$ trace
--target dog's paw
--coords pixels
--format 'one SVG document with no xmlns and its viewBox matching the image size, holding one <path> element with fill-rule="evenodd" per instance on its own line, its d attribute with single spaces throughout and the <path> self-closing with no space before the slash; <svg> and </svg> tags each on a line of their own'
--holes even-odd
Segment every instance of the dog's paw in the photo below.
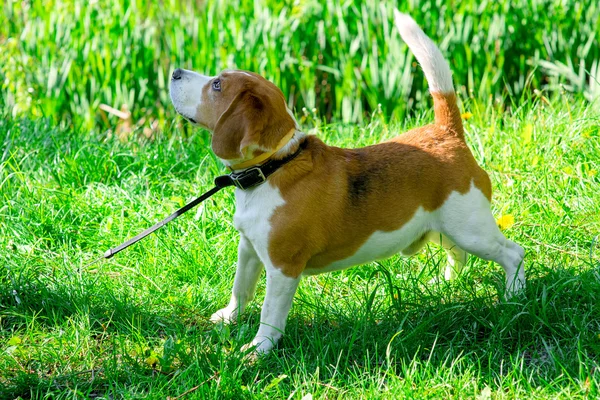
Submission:
<svg viewBox="0 0 600 400">
<path fill-rule="evenodd" d="M 507 277 L 504 296 L 504 301 L 510 301 L 517 300 L 525 296 L 526 280 L 524 271 L 521 267 L 520 271 L 512 277 Z"/>
<path fill-rule="evenodd" d="M 505 302 L 519 301 L 525 298 L 525 283 L 520 281 L 512 285 L 508 286 L 506 289 L 503 297 Z"/>
<path fill-rule="evenodd" d="M 223 323 L 228 324 L 234 322 L 237 318 L 238 312 L 237 308 L 226 307 L 216 312 L 211 316 L 210 321 L 214 323 Z"/>
<path fill-rule="evenodd" d="M 267 354 L 271 351 L 274 346 L 274 343 L 272 339 L 262 337 L 260 338 L 255 337 L 251 342 L 244 345 L 241 348 L 242 353 L 247 353 L 244 358 L 254 361 L 259 357 L 263 356 Z"/>
</svg>

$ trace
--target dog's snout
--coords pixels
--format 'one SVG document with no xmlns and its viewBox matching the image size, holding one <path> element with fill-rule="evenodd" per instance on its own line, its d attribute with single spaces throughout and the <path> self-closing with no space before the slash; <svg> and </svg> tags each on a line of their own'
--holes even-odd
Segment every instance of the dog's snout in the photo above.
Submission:
<svg viewBox="0 0 600 400">
<path fill-rule="evenodd" d="M 172 75 L 172 79 L 175 80 L 180 80 L 183 74 L 183 70 L 179 68 L 178 68 L 176 69 L 175 69 Z"/>
</svg>

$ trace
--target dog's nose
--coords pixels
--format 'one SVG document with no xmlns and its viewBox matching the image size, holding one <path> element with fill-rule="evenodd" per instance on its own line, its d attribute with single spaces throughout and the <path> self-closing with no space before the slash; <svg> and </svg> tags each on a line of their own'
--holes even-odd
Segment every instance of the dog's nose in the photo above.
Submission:
<svg viewBox="0 0 600 400">
<path fill-rule="evenodd" d="M 178 80 L 181 79 L 182 73 L 183 75 L 183 70 L 179 68 L 178 68 L 176 69 L 175 69 L 172 75 L 172 79 L 174 80 Z"/>
</svg>

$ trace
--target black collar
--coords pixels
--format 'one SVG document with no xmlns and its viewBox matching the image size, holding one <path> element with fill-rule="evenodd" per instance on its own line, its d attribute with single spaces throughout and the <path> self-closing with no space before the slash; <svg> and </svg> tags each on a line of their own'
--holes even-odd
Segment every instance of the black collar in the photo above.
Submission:
<svg viewBox="0 0 600 400">
<path fill-rule="evenodd" d="M 215 184 L 220 187 L 233 186 L 243 190 L 247 190 L 266 182 L 267 178 L 274 173 L 280 168 L 297 157 L 306 146 L 307 142 L 305 139 L 299 146 L 296 152 L 280 160 L 270 160 L 259 166 L 254 166 L 239 172 L 234 172 L 228 175 L 218 176 L 215 180 Z"/>
</svg>

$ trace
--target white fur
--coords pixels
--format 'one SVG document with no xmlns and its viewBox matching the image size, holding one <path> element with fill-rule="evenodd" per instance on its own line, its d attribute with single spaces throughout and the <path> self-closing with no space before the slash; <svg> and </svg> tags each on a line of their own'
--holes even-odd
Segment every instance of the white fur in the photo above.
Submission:
<svg viewBox="0 0 600 400">
<path fill-rule="evenodd" d="M 241 234 L 238 250 L 238 266 L 234 280 L 232 295 L 228 306 L 218 311 L 211 316 L 211 321 L 215 323 L 222 321 L 226 323 L 234 322 L 239 314 L 243 313 L 248 302 L 254 298 L 255 290 L 257 283 L 263 268 L 263 265 L 252 245 L 246 237 Z"/>
<path fill-rule="evenodd" d="M 287 318 L 298 283 L 301 278 L 291 278 L 286 276 L 271 262 L 268 252 L 268 240 L 271 227 L 269 221 L 275 209 L 286 203 L 277 188 L 267 183 L 246 191 L 236 189 L 236 211 L 234 217 L 234 225 L 241 235 L 238 263 L 231 299 L 229 305 L 213 314 L 211 318 L 213 322 L 231 322 L 243 311 L 248 301 L 252 299 L 263 264 L 266 268 L 267 278 L 267 289 L 261 315 L 261 325 L 254 339 L 244 348 L 255 347 L 255 352 L 264 353 L 268 352 L 282 335 L 284 331 Z"/>
<path fill-rule="evenodd" d="M 292 149 L 297 148 L 297 144 L 307 135 L 305 133 L 297 130 L 296 131 L 288 143 L 277 152 L 274 155 L 280 158 L 282 158 L 292 153 Z"/>
<path fill-rule="evenodd" d="M 280 193 L 279 189 L 267 182 L 259 186 L 248 190 L 235 189 L 236 205 L 236 210 L 234 216 L 234 225 L 239 232 L 248 239 L 256 251 L 260 259 L 264 262 L 269 259 L 268 252 L 268 239 L 271 228 L 269 221 L 276 208 L 286 203 Z"/>
<path fill-rule="evenodd" d="M 454 191 L 436 213 L 440 214 L 438 220 L 433 230 L 443 233 L 456 247 L 486 260 L 491 260 L 496 262 L 504 268 L 506 275 L 506 296 L 510 297 L 523 289 L 525 285 L 525 277 L 523 265 L 524 249 L 517 244 L 505 238 L 499 229 L 490 210 L 490 205 L 483 193 L 472 184 L 471 190 L 463 195 Z"/>
<path fill-rule="evenodd" d="M 247 349 L 255 346 L 255 351 L 259 353 L 268 353 L 284 333 L 287 319 L 297 287 L 300 281 L 300 277 L 296 278 L 288 277 L 270 263 L 266 264 L 267 282 L 265 298 L 262 309 L 259 329 L 254 339 L 243 348 Z"/>
<path fill-rule="evenodd" d="M 402 13 L 395 9 L 394 12 L 396 26 L 399 31 L 401 36 L 415 56 L 419 62 L 426 76 L 431 92 L 446 93 L 450 93 L 454 92 L 451 71 L 447 62 L 436 45 L 432 41 L 409 15 Z"/>
<path fill-rule="evenodd" d="M 377 231 L 350 257 L 333 263 L 323 269 L 306 269 L 303 274 L 310 275 L 337 270 L 385 258 L 402 251 L 403 252 L 417 243 L 424 233 L 429 233 L 419 246 L 431 241 L 444 246 L 449 259 L 444 274 L 447 280 L 454 279 L 467 262 L 467 252 L 474 254 L 481 258 L 497 262 L 505 269 L 506 277 L 507 297 L 513 296 L 525 286 L 525 278 L 523 266 L 524 250 L 517 244 L 505 238 L 498 228 L 491 212 L 488 200 L 479 189 L 472 184 L 470 189 L 465 195 L 454 191 L 439 209 L 429 213 L 420 208 L 409 221 L 398 230 L 387 232 Z M 412 249 L 406 253 L 413 253 L 419 249 Z"/>
<path fill-rule="evenodd" d="M 193 71 L 183 70 L 180 80 L 171 80 L 170 87 L 170 96 L 173 104 L 177 112 L 186 118 L 190 118 L 194 119 L 198 109 L 202 103 L 202 92 L 204 87 L 213 77 L 202 75 Z"/>
<path fill-rule="evenodd" d="M 253 76 L 247 72 L 239 70 L 226 70 L 223 72 L 232 73 L 237 73 L 243 75 L 245 75 L 251 77 Z"/>
<path fill-rule="evenodd" d="M 269 259 L 267 250 L 270 227 L 269 220 L 275 209 L 285 203 L 278 190 L 267 183 L 246 191 L 236 188 L 236 210 L 234 216 L 234 225 L 240 233 L 240 241 L 238 247 L 238 264 L 231 298 L 228 306 L 212 314 L 211 321 L 216 322 L 220 321 L 231 322 L 243 311 L 248 301 L 252 299 L 257 282 L 263 267 L 263 259 Z M 255 249 L 261 249 L 260 254 Z"/>
</svg>

